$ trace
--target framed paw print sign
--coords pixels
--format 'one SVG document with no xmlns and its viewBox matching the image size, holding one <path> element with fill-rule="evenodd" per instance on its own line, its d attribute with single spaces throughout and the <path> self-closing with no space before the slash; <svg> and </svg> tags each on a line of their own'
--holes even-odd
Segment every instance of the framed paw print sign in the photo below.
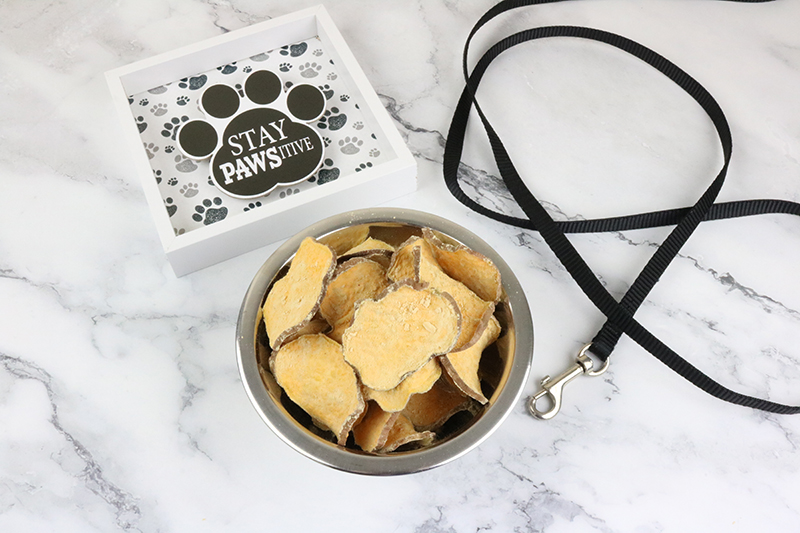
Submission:
<svg viewBox="0 0 800 533">
<path fill-rule="evenodd" d="M 161 241 L 174 272 L 179 276 L 288 237 L 326 216 L 383 203 L 416 189 L 416 163 L 394 124 L 324 7 L 318 6 L 265 21 L 105 73 L 122 124 L 121 135 L 133 156 L 133 166 L 138 174 Z"/>
<path fill-rule="evenodd" d="M 208 87 L 199 98 L 199 105 L 206 117 L 189 121 L 181 125 L 176 139 L 181 152 L 188 158 L 199 159 L 211 158 L 210 168 L 212 181 L 221 191 L 236 198 L 249 199 L 264 196 L 280 185 L 290 185 L 305 181 L 319 170 L 324 158 L 323 137 L 307 123 L 318 120 L 324 114 L 326 101 L 322 90 L 312 84 L 296 84 L 284 93 L 281 77 L 269 70 L 257 70 L 248 74 L 240 96 L 235 88 L 224 84 L 218 84 Z"/>
</svg>

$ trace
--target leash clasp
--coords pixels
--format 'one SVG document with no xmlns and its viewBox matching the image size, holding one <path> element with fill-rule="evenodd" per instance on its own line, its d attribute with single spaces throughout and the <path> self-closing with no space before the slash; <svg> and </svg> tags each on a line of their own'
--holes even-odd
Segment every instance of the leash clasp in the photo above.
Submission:
<svg viewBox="0 0 800 533">
<path fill-rule="evenodd" d="M 602 374 L 608 369 L 609 359 L 605 360 L 598 370 L 594 370 L 594 361 L 585 354 L 591 348 L 591 343 L 584 346 L 578 354 L 575 364 L 554 379 L 547 375 L 541 380 L 542 390 L 529 398 L 527 405 L 529 413 L 538 419 L 547 420 L 551 419 L 560 411 L 562 403 L 563 389 L 565 385 L 577 377 L 584 374 L 591 376 L 597 376 Z M 542 411 L 537 408 L 536 402 L 547 395 L 551 404 L 548 410 Z"/>
</svg>

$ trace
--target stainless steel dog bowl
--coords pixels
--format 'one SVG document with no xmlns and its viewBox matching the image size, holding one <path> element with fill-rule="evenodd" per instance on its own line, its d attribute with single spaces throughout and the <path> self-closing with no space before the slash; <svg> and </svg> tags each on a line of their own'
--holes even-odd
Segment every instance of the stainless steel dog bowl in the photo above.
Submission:
<svg viewBox="0 0 800 533">
<path fill-rule="evenodd" d="M 237 353 L 240 372 L 245 389 L 257 412 L 278 437 L 305 456 L 328 466 L 348 472 L 373 475 L 395 475 L 421 471 L 441 465 L 462 456 L 482 443 L 503 421 L 520 398 L 531 365 L 533 345 L 533 328 L 528 304 L 520 284 L 504 260 L 485 242 L 459 225 L 430 214 L 405 209 L 377 208 L 350 212 L 328 218 L 309 227 L 288 240 L 268 259 L 256 274 L 244 298 L 237 323 Z M 286 272 L 286 268 L 304 237 L 309 236 L 325 240 L 358 225 L 369 225 L 372 231 L 384 238 L 394 236 L 397 243 L 426 226 L 453 242 L 458 242 L 490 258 L 501 272 L 504 293 L 495 313 L 503 328 L 491 357 L 484 356 L 491 368 L 480 368 L 487 377 L 484 392 L 491 401 L 482 411 L 430 447 L 383 455 L 376 455 L 338 446 L 333 442 L 325 439 L 310 421 L 297 414 L 282 398 L 282 392 L 267 369 L 259 370 L 259 358 L 265 355 L 257 340 L 260 308 L 272 283 Z"/>
</svg>

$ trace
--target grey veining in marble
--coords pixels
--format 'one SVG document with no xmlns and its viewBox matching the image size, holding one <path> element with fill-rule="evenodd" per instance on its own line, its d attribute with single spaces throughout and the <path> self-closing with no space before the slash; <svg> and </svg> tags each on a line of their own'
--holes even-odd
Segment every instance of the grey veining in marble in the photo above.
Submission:
<svg viewBox="0 0 800 533">
<path fill-rule="evenodd" d="M 252 276 L 276 244 L 178 279 L 167 263 L 125 146 L 103 76 L 105 71 L 309 6 L 312 0 L 65 2 L 0 2 L 0 531 L 9 531 L 385 531 L 417 533 L 522 532 L 796 531 L 800 522 L 800 419 L 761 413 L 719 401 L 692 387 L 625 337 L 616 348 L 609 372 L 599 379 L 583 378 L 568 385 L 562 413 L 550 422 L 533 420 L 521 402 L 492 438 L 460 460 L 421 474 L 392 478 L 370 478 L 344 474 L 316 464 L 284 445 L 260 420 L 246 398 L 236 366 L 233 340 L 238 307 Z M 527 183 L 557 219 L 589 218 L 689 205 L 700 195 L 721 166 L 721 151 L 712 124 L 693 101 L 647 65 L 605 46 L 569 39 L 554 39 L 522 46 L 498 57 L 478 95 Z M 541 376 L 561 372 L 604 321 L 535 232 L 502 226 L 467 210 L 449 194 L 441 176 L 442 154 L 451 115 L 462 89 L 461 50 L 471 27 L 493 2 L 328 0 L 324 3 L 419 164 L 419 190 L 389 204 L 432 212 L 466 226 L 496 248 L 515 271 L 531 304 L 537 341 L 526 395 L 535 392 Z M 476 37 L 471 62 L 494 41 L 528 26 L 558 24 L 587 25 L 625 35 L 661 53 L 700 81 L 719 102 L 730 123 L 735 149 L 721 200 L 773 197 L 800 202 L 800 4 L 791 0 L 752 4 L 712 1 L 579 0 L 520 10 L 492 22 Z M 736 391 L 799 405 L 800 221 L 788 216 L 703 223 L 636 315 L 641 323 L 701 369 Z M 569 237 L 613 295 L 621 296 L 669 230 L 658 229 Z M 488 144 L 472 120 L 461 173 L 465 190 L 483 205 L 520 216 L 491 162 Z"/>
</svg>

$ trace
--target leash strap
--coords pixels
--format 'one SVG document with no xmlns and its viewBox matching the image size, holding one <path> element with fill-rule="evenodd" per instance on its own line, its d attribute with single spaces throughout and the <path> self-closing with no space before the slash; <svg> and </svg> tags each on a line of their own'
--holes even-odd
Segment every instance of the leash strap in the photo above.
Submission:
<svg viewBox="0 0 800 533">
<path fill-rule="evenodd" d="M 444 179 L 451 193 L 462 203 L 474 211 L 502 223 L 539 232 L 545 241 L 588 298 L 608 319 L 590 344 L 581 351 L 576 366 L 554 380 L 545 377 L 543 392 L 533 397 L 529 407 L 538 418 L 552 418 L 560 406 L 560 391 L 564 384 L 581 373 L 596 375 L 605 371 L 609 357 L 623 333 L 687 380 L 713 396 L 732 403 L 779 414 L 794 414 L 800 412 L 800 406 L 789 406 L 735 392 L 717 383 L 671 349 L 636 320 L 634 315 L 681 248 L 701 222 L 773 213 L 800 215 L 800 204 L 781 200 L 750 200 L 722 203 L 715 203 L 727 174 L 732 152 L 731 132 L 723 111 L 708 91 L 683 70 L 651 49 L 622 36 L 593 28 L 570 26 L 550 26 L 528 29 L 502 39 L 486 51 L 470 73 L 467 64 L 470 42 L 480 28 L 500 14 L 521 7 L 558 2 L 563 0 L 503 0 L 487 11 L 470 31 L 463 52 L 463 67 L 466 84 L 455 111 L 447 138 L 443 160 Z M 710 118 L 717 132 L 723 155 L 723 164 L 717 175 L 694 205 L 689 207 L 600 219 L 556 222 L 523 182 L 501 140 L 476 100 L 477 89 L 491 62 L 508 49 L 529 41 L 553 37 L 572 37 L 602 42 L 635 56 L 658 70 L 688 93 Z M 606 289 L 567 238 L 565 234 L 625 231 L 660 226 L 675 226 L 618 303 Z M 507 188 L 527 218 L 518 218 L 486 208 L 470 198 L 459 185 L 458 176 L 469 115 L 474 105 L 490 143 L 499 172 Z M 535 403 L 547 391 L 554 405 L 549 412 L 535 410 Z M 584 355 L 588 349 L 602 361 L 602 369 L 592 370 L 592 361 Z M 761 3 L 771 0 L 727 0 L 752 3 Z"/>
</svg>

